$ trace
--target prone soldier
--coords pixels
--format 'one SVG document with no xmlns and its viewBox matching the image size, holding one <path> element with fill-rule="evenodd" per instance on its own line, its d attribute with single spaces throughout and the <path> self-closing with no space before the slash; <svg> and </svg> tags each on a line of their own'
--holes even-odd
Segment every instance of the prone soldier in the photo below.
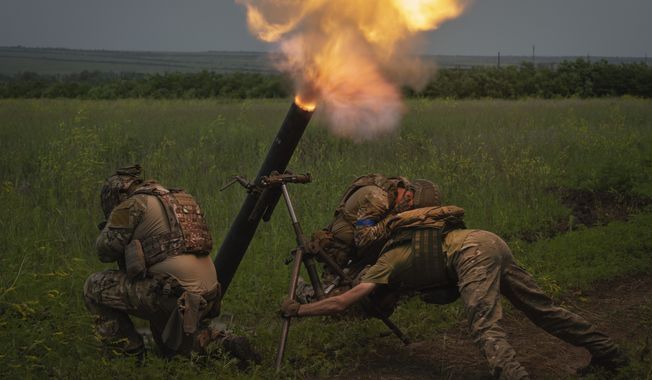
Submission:
<svg viewBox="0 0 652 380">
<path fill-rule="evenodd" d="M 435 206 L 415 209 L 378 221 L 370 236 L 387 241 L 378 260 L 362 274 L 360 283 L 342 294 L 316 302 L 302 305 L 286 298 L 281 306 L 281 313 L 287 317 L 317 316 L 339 313 L 376 291 L 386 289 L 395 292 L 438 294 L 438 290 L 456 287 L 465 309 L 472 338 L 486 359 L 495 378 L 520 380 L 529 379 L 529 375 L 515 357 L 515 353 L 499 323 L 502 317 L 500 295 L 504 296 L 534 323 L 547 332 L 571 344 L 585 348 L 593 355 L 589 365 L 578 370 L 579 375 L 598 369 L 615 370 L 629 363 L 627 356 L 609 337 L 598 331 L 582 317 L 556 305 L 538 286 L 531 275 L 516 262 L 507 244 L 498 236 L 490 232 L 465 228 L 463 221 L 464 210 L 455 206 Z"/>
</svg>

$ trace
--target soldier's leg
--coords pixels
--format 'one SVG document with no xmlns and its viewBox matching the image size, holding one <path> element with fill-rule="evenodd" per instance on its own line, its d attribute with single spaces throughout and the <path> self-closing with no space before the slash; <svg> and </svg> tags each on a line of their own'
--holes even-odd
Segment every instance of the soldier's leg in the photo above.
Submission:
<svg viewBox="0 0 652 380">
<path fill-rule="evenodd" d="M 554 304 L 552 299 L 545 294 L 536 283 L 531 275 L 516 263 L 511 255 L 504 270 L 501 284 L 503 293 L 515 307 L 524 312 L 527 317 L 540 327 L 549 333 L 573 345 L 585 347 L 593 355 L 597 357 L 608 356 L 618 351 L 617 345 L 608 337 L 594 328 L 592 324 L 580 316 Z"/>
<path fill-rule="evenodd" d="M 176 297 L 171 294 L 162 294 L 162 285 L 160 277 L 142 279 L 135 281 L 129 280 L 124 272 L 112 270 L 92 274 L 87 280 L 84 286 L 84 296 L 87 309 L 94 315 L 96 331 L 104 343 L 128 352 L 137 352 L 143 350 L 143 340 L 136 330 L 128 315 L 133 315 L 145 319 L 149 319 L 154 315 L 165 314 L 169 315 L 171 309 L 176 303 Z"/>
<path fill-rule="evenodd" d="M 468 236 L 461 251 L 452 257 L 452 264 L 457 274 L 459 291 L 467 314 L 470 332 L 474 341 L 486 358 L 495 377 L 502 379 L 529 379 L 528 374 L 515 357 L 515 352 L 511 345 L 507 342 L 505 333 L 498 323 L 502 317 L 502 308 L 500 302 L 500 278 L 507 245 L 496 236 L 484 231 L 475 231 Z"/>
</svg>

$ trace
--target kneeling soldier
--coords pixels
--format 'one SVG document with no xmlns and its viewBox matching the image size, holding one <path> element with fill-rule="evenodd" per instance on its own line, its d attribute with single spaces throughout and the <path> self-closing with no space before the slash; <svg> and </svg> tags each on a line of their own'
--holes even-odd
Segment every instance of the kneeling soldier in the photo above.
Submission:
<svg viewBox="0 0 652 380">
<path fill-rule="evenodd" d="M 220 341 L 225 349 L 245 361 L 250 359 L 259 360 L 246 340 L 208 327 L 206 321 L 219 314 L 221 293 L 214 266 L 209 254 L 212 248 L 212 239 L 200 207 L 191 195 L 181 190 L 165 188 L 154 180 L 140 180 L 140 165 L 121 169 L 107 179 L 101 190 L 101 204 L 106 220 L 96 241 L 96 246 L 100 262 L 118 262 L 119 269 L 94 273 L 87 280 L 84 287 L 84 295 L 87 308 L 93 315 L 97 334 L 106 346 L 122 353 L 140 355 L 144 352 L 143 338 L 136 330 L 129 315 L 148 320 L 154 341 L 166 356 L 204 350 L 211 341 Z"/>
<path fill-rule="evenodd" d="M 593 356 L 588 369 L 599 367 L 612 370 L 627 364 L 627 357 L 609 337 L 595 330 L 591 324 L 580 316 L 558 306 L 540 289 L 530 274 L 517 264 L 507 244 L 498 236 L 490 232 L 465 228 L 462 219 L 464 211 L 456 206 L 419 208 L 401 213 L 394 217 L 379 222 L 374 231 L 378 238 L 390 238 L 378 260 L 362 275 L 360 283 L 345 293 L 313 303 L 301 305 L 286 298 L 280 309 L 285 317 L 327 315 L 341 312 L 373 292 L 384 288 L 406 293 L 438 296 L 438 290 L 456 286 L 465 308 L 472 338 L 487 360 L 494 376 L 500 379 L 529 379 L 527 372 L 515 358 L 515 353 L 499 323 L 502 317 L 501 294 L 538 326 L 553 335 L 573 345 L 585 347 Z"/>
</svg>

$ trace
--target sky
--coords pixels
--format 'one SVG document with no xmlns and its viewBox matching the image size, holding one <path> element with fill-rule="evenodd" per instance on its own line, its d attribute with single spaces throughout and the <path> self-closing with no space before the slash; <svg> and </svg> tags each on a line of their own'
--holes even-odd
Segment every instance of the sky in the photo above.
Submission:
<svg viewBox="0 0 652 380">
<path fill-rule="evenodd" d="M 86 49 L 166 51 L 268 51 L 276 48 L 257 40 L 247 31 L 245 9 L 233 0 L 0 0 L 0 46 L 55 47 Z M 538 56 L 582 55 L 601 56 L 652 56 L 652 0 L 475 0 L 464 15 L 441 26 L 438 30 L 424 34 L 420 39 L 419 53 L 453 55 L 530 55 L 534 44 Z"/>
</svg>

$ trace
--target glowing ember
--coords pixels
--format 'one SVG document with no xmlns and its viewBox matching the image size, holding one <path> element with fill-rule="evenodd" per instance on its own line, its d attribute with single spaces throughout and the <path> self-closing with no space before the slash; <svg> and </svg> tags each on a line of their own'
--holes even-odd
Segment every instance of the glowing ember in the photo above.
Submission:
<svg viewBox="0 0 652 380">
<path fill-rule="evenodd" d="M 433 70 L 415 58 L 410 49 L 414 37 L 420 32 L 436 29 L 441 23 L 462 13 L 468 0 L 236 0 L 247 7 L 249 27 L 258 38 L 270 42 L 278 42 L 284 57 L 276 63 L 280 69 L 291 74 L 295 82 L 297 93 L 297 104 L 308 110 L 313 110 L 318 102 L 331 128 L 336 134 L 357 139 L 370 138 L 392 130 L 399 124 L 403 109 L 400 87 L 406 85 L 417 89 L 425 84 Z"/>
<path fill-rule="evenodd" d="M 295 102 L 299 107 L 305 111 L 312 112 L 316 109 L 317 104 L 315 100 L 305 100 L 300 97 L 301 96 L 296 96 L 295 98 Z"/>
</svg>

